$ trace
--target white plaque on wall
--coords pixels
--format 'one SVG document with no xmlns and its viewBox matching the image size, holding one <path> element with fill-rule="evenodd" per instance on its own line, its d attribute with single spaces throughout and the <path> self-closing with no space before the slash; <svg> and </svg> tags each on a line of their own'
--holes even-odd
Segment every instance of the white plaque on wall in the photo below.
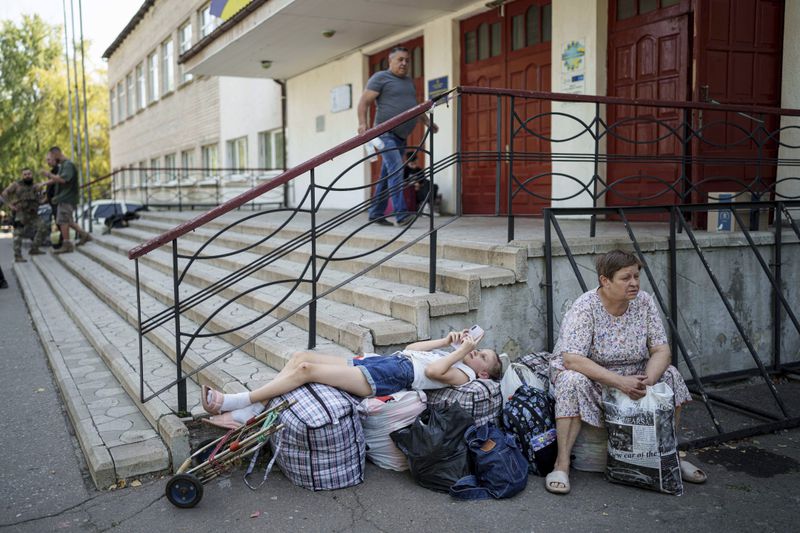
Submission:
<svg viewBox="0 0 800 533">
<path fill-rule="evenodd" d="M 585 94 L 585 60 L 586 50 L 584 41 L 575 40 L 567 43 L 562 50 L 561 63 L 561 67 L 562 83 L 561 92 L 565 93 L 580 94 Z"/>
<path fill-rule="evenodd" d="M 346 110 L 352 108 L 351 84 L 344 84 L 333 88 L 330 92 L 331 106 L 331 112 L 334 113 Z"/>
</svg>

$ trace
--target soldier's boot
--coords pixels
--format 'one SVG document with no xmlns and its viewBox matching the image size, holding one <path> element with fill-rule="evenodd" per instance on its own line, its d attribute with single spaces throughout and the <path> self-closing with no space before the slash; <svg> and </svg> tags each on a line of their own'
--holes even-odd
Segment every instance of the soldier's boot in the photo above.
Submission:
<svg viewBox="0 0 800 533">
<path fill-rule="evenodd" d="M 74 244 L 70 241 L 64 241 L 59 249 L 53 251 L 53 254 L 61 254 L 70 253 L 74 252 Z"/>
<path fill-rule="evenodd" d="M 30 256 L 39 255 L 44 255 L 45 253 L 39 247 L 35 246 L 29 250 L 29 254 Z"/>
<path fill-rule="evenodd" d="M 88 232 L 84 232 L 80 234 L 79 239 L 77 246 L 80 246 L 84 244 L 93 240 L 92 236 Z"/>
<path fill-rule="evenodd" d="M 25 259 L 20 255 L 15 255 L 14 259 L 16 263 L 24 263 L 28 261 Z"/>
</svg>

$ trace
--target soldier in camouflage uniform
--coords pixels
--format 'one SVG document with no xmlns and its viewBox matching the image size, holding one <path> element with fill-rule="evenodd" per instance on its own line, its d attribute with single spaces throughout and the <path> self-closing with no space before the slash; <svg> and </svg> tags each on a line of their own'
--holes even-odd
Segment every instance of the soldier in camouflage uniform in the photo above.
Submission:
<svg viewBox="0 0 800 533">
<path fill-rule="evenodd" d="M 10 185 L 3 191 L 2 196 L 9 204 L 15 215 L 15 221 L 13 235 L 13 248 L 16 262 L 26 262 L 22 255 L 22 245 L 23 235 L 27 227 L 35 227 L 35 234 L 29 255 L 38 255 L 43 254 L 40 247 L 48 235 L 48 228 L 38 215 L 39 197 L 33 181 L 33 172 L 29 169 L 22 169 L 22 179 Z"/>
</svg>

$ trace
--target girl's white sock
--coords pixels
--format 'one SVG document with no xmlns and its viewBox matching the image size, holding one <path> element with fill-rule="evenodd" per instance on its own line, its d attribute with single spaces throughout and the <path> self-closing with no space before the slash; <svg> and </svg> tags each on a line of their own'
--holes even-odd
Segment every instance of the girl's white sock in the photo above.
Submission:
<svg viewBox="0 0 800 533">
<path fill-rule="evenodd" d="M 260 401 L 239 409 L 233 410 L 231 413 L 233 419 L 238 423 L 245 424 L 247 421 L 261 413 L 266 408 Z"/>
<path fill-rule="evenodd" d="M 223 402 L 221 408 L 221 412 L 233 411 L 247 406 L 251 404 L 249 396 L 249 392 L 242 392 L 240 393 L 224 394 Z"/>
</svg>

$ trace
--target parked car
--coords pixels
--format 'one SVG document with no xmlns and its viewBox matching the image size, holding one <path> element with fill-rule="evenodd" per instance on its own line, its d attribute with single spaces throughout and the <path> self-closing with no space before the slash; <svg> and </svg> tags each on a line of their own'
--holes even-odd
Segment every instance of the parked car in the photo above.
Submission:
<svg viewBox="0 0 800 533">
<path fill-rule="evenodd" d="M 93 224 L 97 224 L 104 225 L 107 219 L 111 217 L 128 219 L 133 218 L 132 214 L 145 209 L 144 205 L 133 202 L 118 201 L 107 199 L 92 200 L 91 216 Z M 78 211 L 78 221 L 88 219 L 89 215 L 89 211 L 82 206 Z"/>
</svg>

